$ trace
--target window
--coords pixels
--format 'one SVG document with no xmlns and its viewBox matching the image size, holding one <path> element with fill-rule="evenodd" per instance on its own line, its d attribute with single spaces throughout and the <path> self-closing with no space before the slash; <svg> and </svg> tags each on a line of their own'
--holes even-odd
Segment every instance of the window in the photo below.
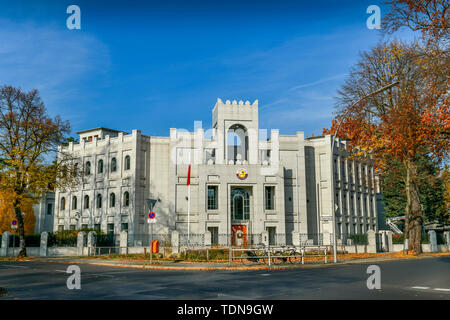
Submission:
<svg viewBox="0 0 450 320">
<path fill-rule="evenodd" d="M 77 209 L 77 198 L 78 197 L 74 196 L 72 198 L 72 208 L 73 210 Z"/>
<path fill-rule="evenodd" d="M 219 244 L 218 239 L 218 227 L 208 227 L 208 230 L 211 234 L 211 245 L 217 245 Z"/>
<path fill-rule="evenodd" d="M 128 232 L 128 223 L 122 223 L 121 226 L 121 231 L 124 231 Z"/>
<path fill-rule="evenodd" d="M 208 202 L 207 200 L 208 206 L 208 210 L 216 210 L 218 209 L 217 198 L 217 193 L 218 187 L 216 186 L 208 186 Z"/>
<path fill-rule="evenodd" d="M 266 227 L 266 231 L 268 232 L 269 244 L 270 245 L 276 245 L 276 227 Z"/>
<path fill-rule="evenodd" d="M 231 194 L 231 202 L 232 220 L 250 220 L 250 212 L 249 195 L 246 190 L 239 188 L 235 188 L 237 189 L 232 189 Z"/>
<path fill-rule="evenodd" d="M 87 229 L 88 227 L 88 225 L 86 224 L 82 224 L 81 227 L 81 229 Z"/>
<path fill-rule="evenodd" d="M 116 172 L 117 168 L 117 165 L 116 158 L 112 158 L 111 161 L 111 172 Z"/>
<path fill-rule="evenodd" d="M 115 195 L 116 194 L 112 193 L 110 195 L 110 207 L 115 207 Z"/>
<path fill-rule="evenodd" d="M 98 194 L 97 197 L 97 208 L 101 208 L 102 206 L 102 198 L 101 194 Z"/>
<path fill-rule="evenodd" d="M 75 225 L 70 225 L 69 228 L 69 230 L 75 230 Z"/>
<path fill-rule="evenodd" d="M 53 204 L 51 203 L 47 203 L 47 213 L 48 215 L 52 215 L 53 213 Z"/>
<path fill-rule="evenodd" d="M 128 207 L 129 205 L 129 199 L 130 201 L 129 196 L 129 192 L 126 191 L 124 194 L 124 198 L 123 202 L 125 207 Z"/>
<path fill-rule="evenodd" d="M 60 210 L 65 210 L 65 199 L 63 196 L 61 199 L 60 206 Z"/>
<path fill-rule="evenodd" d="M 75 163 L 73 169 L 73 176 L 76 176 L 78 173 L 78 163 Z"/>
<path fill-rule="evenodd" d="M 84 197 L 84 208 L 87 209 L 89 208 L 89 197 L 90 196 L 86 195 Z"/>
<path fill-rule="evenodd" d="M 109 234 L 113 234 L 114 232 L 114 223 L 111 223 L 107 225 L 107 233 Z"/>
<path fill-rule="evenodd" d="M 125 158 L 125 168 L 123 169 L 128 170 L 130 169 L 130 157 L 128 154 Z"/>
<path fill-rule="evenodd" d="M 64 229 L 64 225 L 58 225 L 58 231 L 63 231 Z"/>
<path fill-rule="evenodd" d="M 91 171 L 91 163 L 88 161 L 87 160 L 85 167 L 85 173 L 86 175 L 90 175 Z"/>
<path fill-rule="evenodd" d="M 103 161 L 101 158 L 98 162 L 98 172 L 99 174 L 103 173 Z"/>
<path fill-rule="evenodd" d="M 266 186 L 265 189 L 265 209 L 268 210 L 273 210 L 275 209 L 274 202 L 275 187 L 273 186 Z"/>
<path fill-rule="evenodd" d="M 94 224 L 94 229 L 98 231 L 102 231 L 101 230 L 100 224 Z"/>
</svg>

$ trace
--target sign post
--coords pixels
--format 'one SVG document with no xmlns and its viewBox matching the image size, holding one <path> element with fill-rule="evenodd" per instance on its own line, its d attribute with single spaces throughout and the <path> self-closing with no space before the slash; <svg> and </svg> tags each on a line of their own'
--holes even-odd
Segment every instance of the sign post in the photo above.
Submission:
<svg viewBox="0 0 450 320">
<path fill-rule="evenodd" d="M 153 235 L 152 237 L 153 231 L 153 227 L 152 229 L 153 223 L 156 223 L 156 213 L 152 211 L 157 202 L 161 200 L 157 199 L 146 199 L 147 204 L 149 211 L 148 218 L 148 222 L 150 225 L 150 264 L 152 264 L 152 260 L 153 240 Z"/>
<path fill-rule="evenodd" d="M 150 211 L 148 215 L 148 222 L 150 225 L 150 264 L 152 264 L 152 260 L 153 242 L 153 224 L 156 223 L 156 213 L 152 211 Z"/>
<path fill-rule="evenodd" d="M 14 256 L 15 248 L 15 229 L 17 229 L 17 220 L 13 220 L 11 225 L 11 229 L 13 229 L 13 254 Z"/>
</svg>

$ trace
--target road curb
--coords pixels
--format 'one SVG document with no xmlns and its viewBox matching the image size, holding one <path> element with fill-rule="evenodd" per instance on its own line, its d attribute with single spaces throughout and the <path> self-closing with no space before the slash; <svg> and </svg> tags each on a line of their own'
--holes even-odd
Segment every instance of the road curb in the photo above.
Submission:
<svg viewBox="0 0 450 320">
<path fill-rule="evenodd" d="M 420 255 L 422 256 L 400 257 L 383 257 L 364 259 L 359 259 L 344 261 L 336 263 L 330 262 L 326 264 L 322 263 L 314 264 L 303 264 L 276 266 L 261 265 L 257 266 L 230 266 L 226 265 L 220 266 L 176 266 L 160 265 L 138 264 L 108 261 L 98 261 L 79 259 L 52 258 L 48 259 L 37 258 L 27 261 L 39 261 L 74 264 L 86 264 L 104 266 L 128 268 L 154 270 L 183 271 L 247 271 L 270 270 L 279 270 L 302 269 L 349 265 L 356 264 L 365 264 L 392 261 L 397 261 L 417 259 L 437 258 L 443 256 L 435 255 Z"/>
</svg>

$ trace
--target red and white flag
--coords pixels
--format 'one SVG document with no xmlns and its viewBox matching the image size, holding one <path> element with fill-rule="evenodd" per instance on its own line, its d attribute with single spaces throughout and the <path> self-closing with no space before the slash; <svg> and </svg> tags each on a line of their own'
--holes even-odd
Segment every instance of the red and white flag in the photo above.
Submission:
<svg viewBox="0 0 450 320">
<path fill-rule="evenodd" d="M 191 169 L 191 165 L 189 165 L 188 170 L 187 182 L 187 186 L 191 185 L 190 184 Z"/>
</svg>

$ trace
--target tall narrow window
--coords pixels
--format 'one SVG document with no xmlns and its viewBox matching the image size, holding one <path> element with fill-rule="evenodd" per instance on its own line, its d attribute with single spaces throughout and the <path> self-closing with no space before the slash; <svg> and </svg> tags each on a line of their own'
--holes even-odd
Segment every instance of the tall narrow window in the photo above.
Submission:
<svg viewBox="0 0 450 320">
<path fill-rule="evenodd" d="M 77 198 L 78 197 L 74 196 L 72 198 L 72 208 L 73 210 L 77 209 Z"/>
<path fill-rule="evenodd" d="M 89 208 L 89 197 L 90 196 L 86 195 L 84 197 L 84 208 L 87 209 Z"/>
<path fill-rule="evenodd" d="M 274 201 L 275 187 L 273 186 L 266 186 L 265 189 L 265 209 L 268 210 L 274 210 L 275 206 L 274 205 Z"/>
<path fill-rule="evenodd" d="M 129 194 L 130 193 L 126 191 L 124 194 L 124 206 L 127 207 L 129 206 L 130 199 Z"/>
<path fill-rule="evenodd" d="M 218 208 L 217 197 L 217 193 L 218 187 L 216 186 L 208 186 L 208 210 L 217 210 Z"/>
<path fill-rule="evenodd" d="M 97 197 L 97 208 L 101 208 L 102 206 L 102 198 L 101 194 L 98 194 Z"/>
<path fill-rule="evenodd" d="M 131 163 L 130 157 L 128 154 L 125 158 L 125 170 L 129 170 L 130 168 L 130 161 Z"/>
<path fill-rule="evenodd" d="M 116 172 L 117 168 L 116 158 L 112 158 L 111 161 L 111 172 Z"/>
<path fill-rule="evenodd" d="M 52 203 L 48 203 L 47 206 L 47 213 L 48 215 L 52 215 L 53 213 L 53 205 Z"/>
<path fill-rule="evenodd" d="M 109 223 L 111 224 L 107 224 L 107 233 L 110 234 L 114 234 L 114 223 Z"/>
<path fill-rule="evenodd" d="M 112 193 L 110 195 L 110 207 L 115 207 L 115 195 L 116 194 Z"/>
<path fill-rule="evenodd" d="M 88 160 L 85 165 L 85 173 L 86 175 L 90 175 L 91 171 L 91 164 Z"/>
<path fill-rule="evenodd" d="M 61 200 L 60 206 L 60 210 L 65 210 L 65 197 L 62 197 Z"/>
<path fill-rule="evenodd" d="M 99 174 L 103 173 L 103 161 L 101 158 L 98 162 L 98 172 Z"/>
</svg>

